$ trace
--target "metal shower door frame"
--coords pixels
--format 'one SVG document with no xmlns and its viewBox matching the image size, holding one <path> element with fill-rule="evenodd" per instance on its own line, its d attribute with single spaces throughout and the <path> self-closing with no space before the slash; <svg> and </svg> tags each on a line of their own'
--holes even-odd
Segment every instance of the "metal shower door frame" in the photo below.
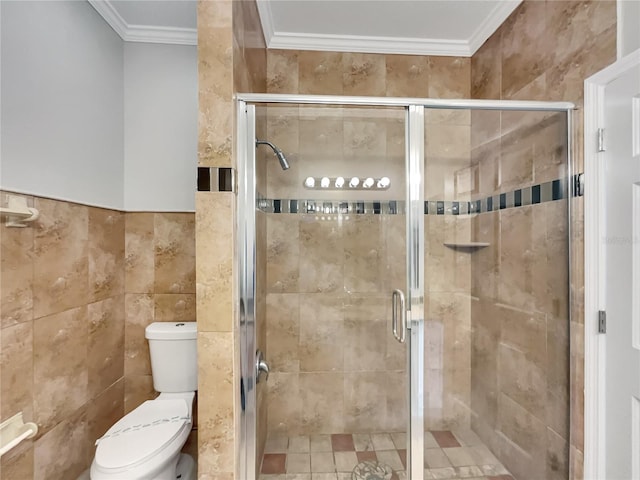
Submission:
<svg viewBox="0 0 640 480">
<path fill-rule="evenodd" d="M 424 480 L 424 335 L 424 211 L 425 109 L 467 109 L 549 111 L 567 112 L 569 118 L 575 104 L 565 102 L 406 98 L 275 94 L 237 94 L 237 166 L 238 172 L 237 233 L 236 237 L 239 297 L 240 365 L 244 389 L 241 396 L 241 437 L 238 443 L 240 451 L 240 479 L 245 480 L 256 480 L 256 410 L 254 357 L 256 346 L 255 329 L 256 227 L 255 222 L 256 194 L 255 161 L 255 104 L 341 105 L 345 106 L 402 107 L 406 109 L 405 131 L 406 135 L 406 220 L 407 312 L 409 336 L 407 359 L 407 370 L 409 379 L 407 433 L 407 476 L 412 480 Z M 569 149 L 571 142 L 571 122 L 568 121 Z M 569 166 L 571 163 L 571 150 L 569 150 Z"/>
</svg>

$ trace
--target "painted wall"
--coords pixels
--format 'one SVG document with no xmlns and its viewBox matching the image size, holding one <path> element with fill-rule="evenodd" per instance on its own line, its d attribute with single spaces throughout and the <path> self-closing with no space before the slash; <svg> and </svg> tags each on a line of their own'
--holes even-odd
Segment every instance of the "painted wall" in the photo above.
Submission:
<svg viewBox="0 0 640 480">
<path fill-rule="evenodd" d="M 124 43 L 124 209 L 128 211 L 193 211 L 195 207 L 195 192 L 197 157 L 197 48 L 193 46 L 132 43 Z"/>
<path fill-rule="evenodd" d="M 0 186 L 4 189 L 119 209 L 123 208 L 123 57 L 122 40 L 87 2 L 35 2 L 2 2 L 1 51 L 2 84 L 1 101 L 2 130 L 0 176 Z"/>
<path fill-rule="evenodd" d="M 621 58 L 640 48 L 640 30 L 638 26 L 640 23 L 640 2 L 632 0 L 618 0 L 617 4 L 618 6 L 618 58 Z"/>
</svg>

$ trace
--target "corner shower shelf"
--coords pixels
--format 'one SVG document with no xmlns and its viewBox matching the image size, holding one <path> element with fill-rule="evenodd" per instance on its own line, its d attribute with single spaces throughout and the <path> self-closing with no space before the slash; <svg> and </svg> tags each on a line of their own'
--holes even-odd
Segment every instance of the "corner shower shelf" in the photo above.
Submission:
<svg viewBox="0 0 640 480">
<path fill-rule="evenodd" d="M 450 248 L 457 249 L 474 249 L 487 247 L 491 244 L 487 242 L 445 242 L 444 245 Z"/>
</svg>

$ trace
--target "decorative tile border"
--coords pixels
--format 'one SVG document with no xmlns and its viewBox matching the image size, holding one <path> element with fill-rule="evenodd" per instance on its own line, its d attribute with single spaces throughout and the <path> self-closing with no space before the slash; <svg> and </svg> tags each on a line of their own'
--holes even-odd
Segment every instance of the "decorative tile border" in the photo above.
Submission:
<svg viewBox="0 0 640 480">
<path fill-rule="evenodd" d="M 483 213 L 510 208 L 515 208 L 559 200 L 567 198 L 567 179 L 557 179 L 551 181 L 471 201 L 424 201 L 424 215 L 462 215 Z M 258 209 L 264 212 L 278 214 L 282 213 L 299 214 L 372 214 L 393 215 L 406 213 L 405 201 L 392 200 L 386 201 L 351 201 L 280 199 L 268 199 L 263 197 L 258 199 L 257 204 Z M 584 194 L 582 186 L 582 173 L 572 177 L 571 187 L 571 196 L 577 197 Z"/>
</svg>

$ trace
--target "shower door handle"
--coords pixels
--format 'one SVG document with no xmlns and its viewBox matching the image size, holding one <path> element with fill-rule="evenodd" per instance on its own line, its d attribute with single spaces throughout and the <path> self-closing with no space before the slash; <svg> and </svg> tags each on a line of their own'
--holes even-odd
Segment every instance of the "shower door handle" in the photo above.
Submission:
<svg viewBox="0 0 640 480">
<path fill-rule="evenodd" d="M 265 381 L 268 381 L 269 373 L 270 370 L 268 364 L 264 358 L 264 355 L 262 351 L 258 350 L 256 353 L 256 383 L 259 383 L 261 373 L 265 373 Z"/>
<path fill-rule="evenodd" d="M 404 293 L 400 289 L 395 289 L 392 294 L 392 332 L 396 340 L 401 343 L 404 343 L 406 338 L 406 327 L 407 313 Z M 398 317 L 400 317 L 400 327 L 398 327 Z"/>
</svg>

